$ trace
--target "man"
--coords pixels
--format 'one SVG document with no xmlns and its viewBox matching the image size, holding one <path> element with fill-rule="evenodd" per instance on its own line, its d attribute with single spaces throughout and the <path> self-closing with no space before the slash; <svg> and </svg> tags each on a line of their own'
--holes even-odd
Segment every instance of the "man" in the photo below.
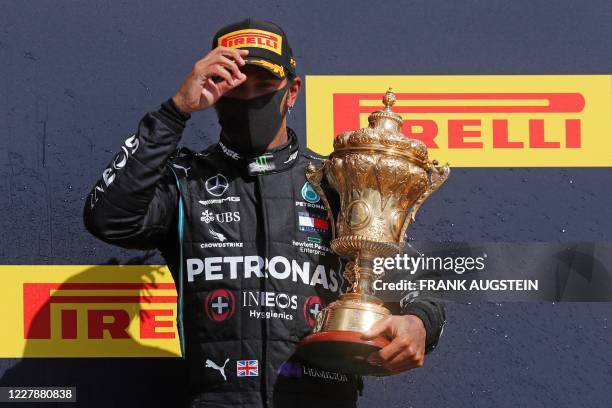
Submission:
<svg viewBox="0 0 612 408">
<path fill-rule="evenodd" d="M 316 312 L 337 297 L 343 287 L 339 258 L 329 251 L 330 231 L 323 205 L 303 174 L 308 163 L 323 159 L 299 145 L 295 132 L 285 125 L 287 113 L 296 102 L 303 81 L 295 73 L 296 63 L 284 31 L 273 23 L 247 19 L 221 28 L 213 39 L 213 50 L 196 63 L 176 94 L 141 120 L 137 133 L 129 137 L 96 184 L 84 207 L 84 221 L 88 230 L 103 241 L 126 248 L 159 248 L 172 272 L 179 296 L 177 323 L 189 381 L 189 406 L 300 407 L 354 407 L 361 377 L 319 370 L 293 357 L 297 343 L 310 332 Z M 367 336 L 386 335 L 392 343 L 370 357 L 370 361 L 398 372 L 423 365 L 424 354 L 435 347 L 445 319 L 442 307 L 424 298 L 405 304 L 401 314 L 379 321 Z M 215 107 L 221 127 L 220 141 L 201 152 L 176 148 L 187 121 L 194 112 Z"/>
</svg>

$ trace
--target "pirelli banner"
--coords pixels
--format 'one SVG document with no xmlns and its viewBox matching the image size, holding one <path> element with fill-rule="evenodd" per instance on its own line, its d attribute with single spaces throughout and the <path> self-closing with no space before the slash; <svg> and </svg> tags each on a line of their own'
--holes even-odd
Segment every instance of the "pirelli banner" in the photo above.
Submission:
<svg viewBox="0 0 612 408">
<path fill-rule="evenodd" d="M 176 290 L 170 273 L 166 266 L 152 265 L 101 265 L 1 265 L 0 271 L 3 281 L 1 293 L 5 307 L 0 309 L 0 317 L 4 327 L 0 332 L 3 358 L 36 357 L 176 357 L 181 354 L 176 331 Z"/>
<path fill-rule="evenodd" d="M 607 167 L 612 165 L 612 75 L 532 75 L 526 76 L 504 75 L 424 76 L 347 76 L 306 76 L 307 143 L 309 148 L 321 154 L 329 154 L 332 150 L 333 138 L 341 132 L 367 126 L 367 117 L 372 112 L 383 108 L 382 95 L 391 86 L 398 99 L 393 110 L 404 118 L 403 132 L 407 137 L 419 139 L 426 144 L 432 156 L 442 163 L 448 162 L 453 167 Z"/>
</svg>

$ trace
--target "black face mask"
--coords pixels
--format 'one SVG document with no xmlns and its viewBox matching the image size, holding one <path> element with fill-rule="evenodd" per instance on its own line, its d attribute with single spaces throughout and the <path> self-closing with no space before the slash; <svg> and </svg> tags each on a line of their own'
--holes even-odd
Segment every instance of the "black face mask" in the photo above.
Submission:
<svg viewBox="0 0 612 408">
<path fill-rule="evenodd" d="M 251 99 L 241 99 L 226 97 L 220 97 L 215 105 L 219 121 L 222 128 L 221 139 L 238 152 L 246 156 L 262 154 L 275 137 L 281 126 L 284 112 L 280 113 L 280 105 L 287 88 L 286 84 L 283 88 Z"/>
</svg>

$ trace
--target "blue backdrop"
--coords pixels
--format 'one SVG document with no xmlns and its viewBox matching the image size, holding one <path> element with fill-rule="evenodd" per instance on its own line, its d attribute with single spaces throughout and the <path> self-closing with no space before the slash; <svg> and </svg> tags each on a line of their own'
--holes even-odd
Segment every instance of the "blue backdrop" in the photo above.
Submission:
<svg viewBox="0 0 612 408">
<path fill-rule="evenodd" d="M 131 259 L 145 254 L 105 245 L 86 233 L 80 218 L 85 197 L 124 139 L 134 131 L 142 115 L 173 95 L 194 62 L 209 51 L 212 34 L 223 24 L 249 16 L 276 21 L 284 27 L 295 52 L 299 75 L 322 74 L 605 74 L 611 73 L 612 2 L 559 0 L 415 1 L 375 2 L 370 1 L 248 2 L 208 1 L 0 1 L 0 253 L 1 264 L 97 264 L 120 262 L 163 263 L 159 256 Z M 612 375 L 612 338 L 608 324 L 612 310 L 611 303 L 453 303 L 448 306 L 448 323 L 438 349 L 428 357 L 424 368 L 387 379 L 368 379 L 360 407 L 610 407 Z M 609 241 L 612 237 L 612 170 L 607 168 L 495 169 L 454 169 L 452 179 L 423 208 L 410 234 L 416 239 L 462 241 Z M 60 386 L 79 380 L 78 396 L 90 406 L 122 406 L 138 398 L 162 401 L 152 392 L 155 381 L 172 381 L 172 363 L 126 359 L 22 361 L 4 358 L 0 363 L 2 379 L 28 385 L 34 378 Z M 213 111 L 195 114 L 181 143 L 200 150 L 217 139 L 218 128 Z M 300 97 L 289 124 L 305 139 L 304 94 Z"/>
</svg>

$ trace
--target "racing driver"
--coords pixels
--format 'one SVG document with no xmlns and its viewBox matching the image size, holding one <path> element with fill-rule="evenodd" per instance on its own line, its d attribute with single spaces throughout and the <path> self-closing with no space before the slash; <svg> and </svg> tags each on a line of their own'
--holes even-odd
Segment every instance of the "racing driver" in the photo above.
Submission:
<svg viewBox="0 0 612 408">
<path fill-rule="evenodd" d="M 329 250 L 330 228 L 322 201 L 304 176 L 309 161 L 318 164 L 320 157 L 299 144 L 296 133 L 286 125 L 286 118 L 297 99 L 303 81 L 296 74 L 296 62 L 284 31 L 276 24 L 249 18 L 221 28 L 214 37 L 211 51 L 196 63 L 176 94 L 141 119 L 136 133 L 127 138 L 86 199 L 83 220 L 88 231 L 106 243 L 132 249 L 159 249 L 173 275 L 178 291 L 177 326 L 187 377 L 187 407 L 354 407 L 362 386 L 361 377 L 313 368 L 293 356 L 297 344 L 311 330 L 317 312 L 341 293 L 343 280 L 340 259 Z M 371 363 L 399 372 L 422 366 L 425 354 L 435 348 L 444 323 L 443 305 L 425 297 L 412 298 L 396 308 L 396 313 L 377 322 L 365 338 L 383 334 L 392 342 L 368 358 Z M 177 146 L 191 114 L 214 106 L 221 128 L 219 141 L 200 152 Z"/>
</svg>

